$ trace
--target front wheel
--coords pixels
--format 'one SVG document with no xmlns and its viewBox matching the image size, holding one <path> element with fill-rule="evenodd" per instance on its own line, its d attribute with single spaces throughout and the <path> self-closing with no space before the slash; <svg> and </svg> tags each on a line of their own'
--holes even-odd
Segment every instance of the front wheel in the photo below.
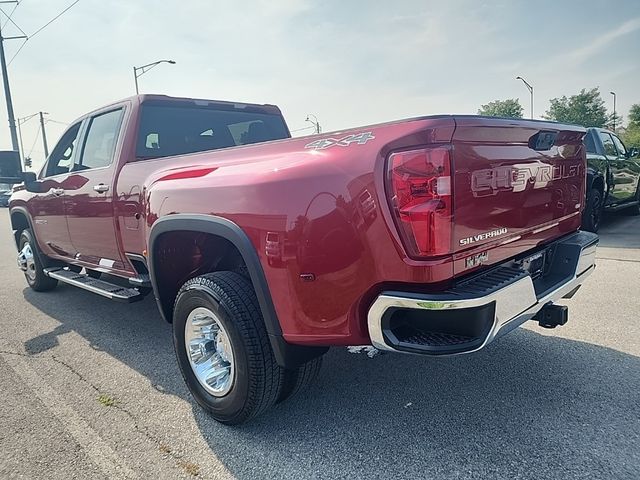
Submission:
<svg viewBox="0 0 640 480">
<path fill-rule="evenodd" d="M 583 213 L 582 225 L 582 229 L 590 232 L 597 233 L 601 221 L 603 208 L 602 207 L 602 194 L 597 188 L 592 188 L 588 193 L 585 209 Z"/>
<path fill-rule="evenodd" d="M 19 246 L 20 250 L 18 256 L 18 265 L 23 271 L 28 284 L 33 290 L 40 292 L 51 290 L 57 286 L 58 281 L 45 275 L 37 250 L 37 246 L 32 233 L 29 229 L 24 229 L 20 236 Z"/>
<path fill-rule="evenodd" d="M 180 369 L 187 386 L 198 403 L 212 414 L 217 421 L 227 424 L 240 424 L 263 412 L 275 403 L 282 388 L 284 371 L 276 362 L 269 341 L 253 286 L 247 278 L 235 272 L 215 272 L 191 279 L 182 286 L 177 296 L 174 310 L 173 329 L 174 345 Z"/>
</svg>

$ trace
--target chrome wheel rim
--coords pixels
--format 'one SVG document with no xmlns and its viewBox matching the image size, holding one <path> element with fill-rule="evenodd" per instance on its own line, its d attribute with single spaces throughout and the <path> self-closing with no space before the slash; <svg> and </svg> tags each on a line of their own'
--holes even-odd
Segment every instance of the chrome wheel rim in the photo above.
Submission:
<svg viewBox="0 0 640 480">
<path fill-rule="evenodd" d="M 30 282 L 34 282 L 36 279 L 36 266 L 33 251 L 29 243 L 27 241 L 24 245 L 18 256 L 18 265 L 20 269 L 24 271 L 25 275 Z"/>
<path fill-rule="evenodd" d="M 190 365 L 198 381 L 207 392 L 216 397 L 222 397 L 229 392 L 233 384 L 235 372 L 233 351 L 228 333 L 217 315 L 209 309 L 204 307 L 197 307 L 189 313 L 185 326 L 185 346 Z"/>
</svg>

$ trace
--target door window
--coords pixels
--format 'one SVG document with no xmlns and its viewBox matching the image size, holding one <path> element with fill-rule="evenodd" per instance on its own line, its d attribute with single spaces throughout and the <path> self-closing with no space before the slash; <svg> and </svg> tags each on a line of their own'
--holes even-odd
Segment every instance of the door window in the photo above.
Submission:
<svg viewBox="0 0 640 480">
<path fill-rule="evenodd" d="M 49 156 L 44 176 L 47 177 L 67 173 L 71 169 L 74 150 L 77 144 L 78 135 L 80 130 L 81 122 L 79 122 L 67 130 Z"/>
<path fill-rule="evenodd" d="M 621 140 L 616 136 L 612 135 L 613 140 L 617 149 L 619 155 L 625 157 L 626 157 L 627 152 L 625 147 Z"/>
<path fill-rule="evenodd" d="M 599 134 L 603 144 L 604 150 L 606 155 L 611 156 L 617 156 L 618 154 L 616 149 L 612 138 L 610 134 L 604 132 L 600 132 Z"/>
<path fill-rule="evenodd" d="M 119 109 L 91 118 L 81 156 L 76 162 L 73 170 L 85 170 L 95 168 L 105 167 L 111 164 L 112 162 L 121 122 L 123 109 Z"/>
</svg>

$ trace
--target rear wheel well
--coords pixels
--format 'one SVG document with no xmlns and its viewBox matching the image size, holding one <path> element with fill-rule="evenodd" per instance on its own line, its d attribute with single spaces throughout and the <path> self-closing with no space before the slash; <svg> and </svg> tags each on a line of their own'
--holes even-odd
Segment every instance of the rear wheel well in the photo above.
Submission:
<svg viewBox="0 0 640 480">
<path fill-rule="evenodd" d="M 602 177 L 598 177 L 593 180 L 593 182 L 591 188 L 599 190 L 603 195 L 604 192 L 604 181 Z"/>
<path fill-rule="evenodd" d="M 280 366 L 289 369 L 295 368 L 325 353 L 329 347 L 306 346 L 291 344 L 285 341 L 260 260 L 254 245 L 247 235 L 238 225 L 222 217 L 194 214 L 173 214 L 157 220 L 152 227 L 149 236 L 149 246 L 148 257 L 150 274 L 157 302 L 163 316 L 167 321 L 172 321 L 175 300 L 180 287 L 191 278 L 218 271 L 233 271 L 245 276 L 250 280 L 259 303 L 265 325 L 276 360 Z"/>
<path fill-rule="evenodd" d="M 21 233 L 25 230 L 30 228 L 28 220 L 25 214 L 19 211 L 16 211 L 11 213 L 10 217 L 11 221 L 11 226 L 14 231 L 16 246 L 19 247 L 19 241 Z"/>
<path fill-rule="evenodd" d="M 153 268 L 158 297 L 167 321 L 172 321 L 174 303 L 179 290 L 184 283 L 197 276 L 218 271 L 233 271 L 248 277 L 246 265 L 238 249 L 228 240 L 220 236 L 204 232 L 178 230 L 162 233 L 155 241 L 153 247 Z"/>
</svg>

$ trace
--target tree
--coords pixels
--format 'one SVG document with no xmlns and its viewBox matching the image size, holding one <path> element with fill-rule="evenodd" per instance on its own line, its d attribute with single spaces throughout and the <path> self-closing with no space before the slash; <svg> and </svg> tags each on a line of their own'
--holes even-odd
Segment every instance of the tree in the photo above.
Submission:
<svg viewBox="0 0 640 480">
<path fill-rule="evenodd" d="M 640 104 L 635 104 L 631 106 L 628 117 L 629 119 L 629 123 L 626 129 L 620 134 L 623 141 L 628 148 L 633 147 L 640 148 Z"/>
<path fill-rule="evenodd" d="M 640 127 L 640 104 L 635 104 L 631 106 L 628 117 L 629 119 L 629 126 L 633 126 L 632 125 Z"/>
<path fill-rule="evenodd" d="M 620 115 L 616 113 L 615 115 L 612 113 L 607 115 L 607 120 L 604 126 L 609 129 L 612 130 L 616 130 L 622 127 L 623 117 Z"/>
<path fill-rule="evenodd" d="M 545 114 L 544 118 L 560 122 L 581 125 L 585 127 L 604 127 L 610 119 L 607 113 L 604 101 L 601 96 L 598 88 L 593 88 L 589 90 L 582 89 L 579 94 L 568 97 L 564 96 L 550 100 L 550 108 Z"/>
<path fill-rule="evenodd" d="M 624 143 L 627 148 L 635 147 L 636 148 L 640 148 L 640 125 L 634 124 L 630 124 L 628 128 L 622 133 L 621 137 Z"/>
<path fill-rule="evenodd" d="M 484 105 L 478 110 L 478 114 L 481 115 L 496 117 L 517 118 L 522 118 L 523 114 L 523 108 L 520 104 L 518 99 L 507 99 L 505 100 L 496 100 Z"/>
</svg>

